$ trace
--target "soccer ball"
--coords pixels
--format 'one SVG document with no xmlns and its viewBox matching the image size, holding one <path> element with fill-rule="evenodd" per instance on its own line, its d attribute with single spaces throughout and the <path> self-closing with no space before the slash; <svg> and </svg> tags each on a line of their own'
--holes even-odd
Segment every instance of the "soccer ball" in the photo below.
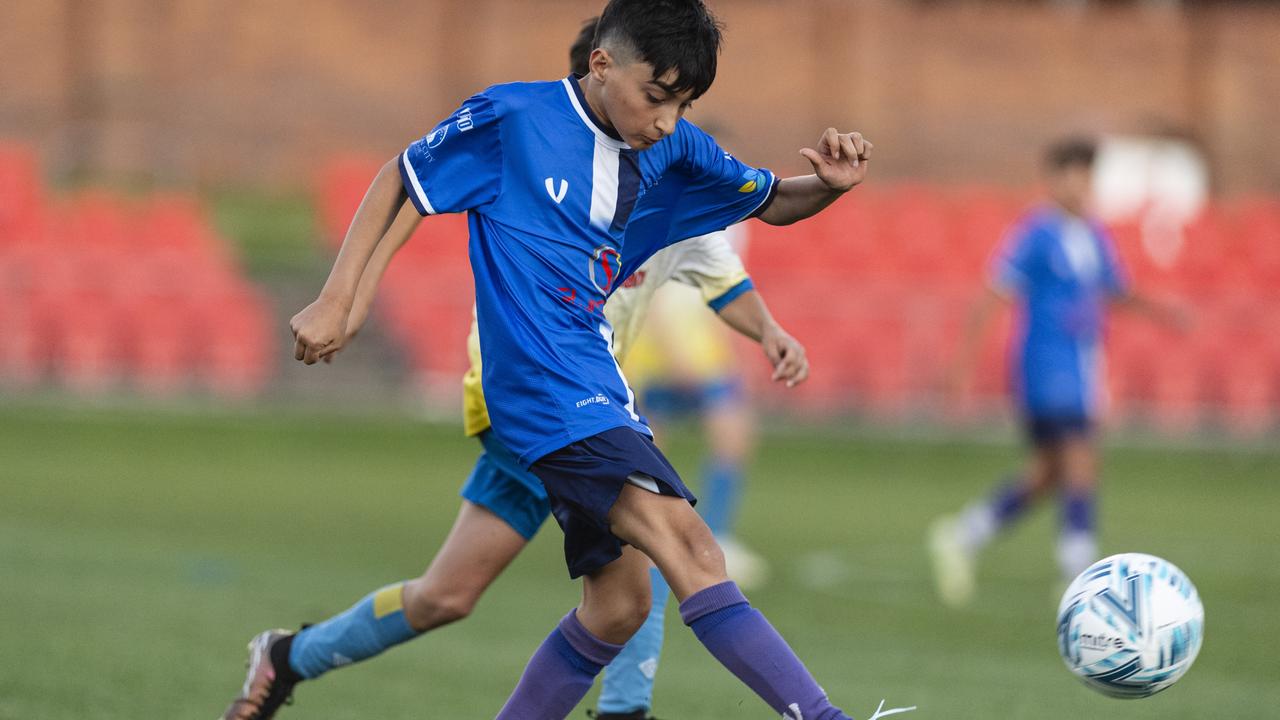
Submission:
<svg viewBox="0 0 1280 720">
<path fill-rule="evenodd" d="M 1059 605 L 1057 620 L 1058 649 L 1069 670 L 1087 685 L 1106 695 L 1119 698 L 1138 698 L 1150 696 L 1174 684 L 1193 664 L 1202 643 L 1204 624 L 1204 610 L 1196 589 L 1184 573 L 1165 560 L 1147 554 L 1129 553 L 1108 557 L 1093 564 L 1070 584 Z"/>
</svg>

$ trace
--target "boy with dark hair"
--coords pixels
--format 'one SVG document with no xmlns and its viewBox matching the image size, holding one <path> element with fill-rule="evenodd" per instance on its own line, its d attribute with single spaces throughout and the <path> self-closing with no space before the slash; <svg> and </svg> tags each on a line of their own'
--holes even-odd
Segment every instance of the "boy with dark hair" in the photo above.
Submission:
<svg viewBox="0 0 1280 720">
<path fill-rule="evenodd" d="M 780 181 L 769 171 L 745 166 L 681 116 L 714 81 L 720 26 L 699 0 L 613 0 L 603 12 L 586 77 L 495 86 L 469 99 L 455 113 L 381 170 L 358 210 L 320 297 L 292 319 L 296 358 L 310 365 L 340 349 L 363 269 L 407 196 L 421 215 L 468 211 L 483 369 L 482 380 L 495 434 L 544 485 L 563 532 L 570 577 L 583 577 L 584 597 L 538 649 L 498 718 L 542 719 L 565 718 L 649 613 L 648 562 L 652 558 L 680 601 L 681 615 L 709 650 L 778 713 L 795 720 L 845 719 L 782 639 L 725 575 L 722 553 L 692 506 L 695 499 L 656 447 L 609 348 L 613 331 L 601 308 L 620 282 L 663 246 L 756 216 L 775 225 L 795 222 L 821 210 L 865 178 L 871 145 L 859 135 L 826 130 L 817 149 L 802 149 L 816 173 Z"/>
<path fill-rule="evenodd" d="M 940 518 L 931 528 L 929 541 L 940 598 L 948 605 L 961 606 L 971 601 L 975 590 L 975 564 L 980 550 L 1052 489 L 1060 493 L 1063 525 L 1056 554 L 1062 577 L 1067 583 L 1097 559 L 1094 504 L 1098 465 L 1095 430 L 1102 399 L 1102 344 L 1105 313 L 1108 304 L 1126 307 L 1177 327 L 1186 321 L 1176 307 L 1138 295 L 1130 286 L 1107 231 L 1088 215 L 1096 144 L 1089 138 L 1068 138 L 1050 145 L 1043 158 L 1049 202 L 1016 222 L 1002 248 L 996 253 L 988 274 L 988 291 L 972 313 L 957 368 L 960 383 L 969 375 L 978 343 L 998 303 L 1016 303 L 1017 323 L 1012 384 L 1033 451 L 1027 469 L 987 498 L 973 502 L 957 516 Z"/>
<path fill-rule="evenodd" d="M 485 449 L 461 490 L 462 506 L 447 539 L 420 577 L 376 590 L 344 612 L 295 633 L 281 630 L 262 632 L 250 644 L 255 650 L 242 695 L 229 706 L 222 720 L 269 720 L 295 684 L 373 657 L 439 627 L 464 619 L 488 587 L 535 535 L 551 511 L 541 482 L 517 463 L 491 430 L 482 389 L 478 328 L 473 322 L 467 346 L 472 365 L 463 379 L 465 434 L 477 438 Z M 605 315 L 615 331 L 613 353 L 623 362 L 647 313 L 654 290 L 671 280 L 697 288 L 706 302 L 726 324 L 760 344 L 774 368 L 774 379 L 792 386 L 807 378 L 808 366 L 803 348 L 775 322 L 722 232 L 674 244 L 656 253 L 606 302 Z M 605 672 L 598 716 L 601 720 L 644 720 L 651 705 L 653 682 L 662 641 L 664 606 L 668 588 L 657 571 L 651 571 L 654 602 L 649 618 Z M 363 272 L 347 326 L 348 339 L 355 337 L 366 319 L 385 269 L 419 224 L 420 216 L 407 203 L 377 246 Z M 570 54 L 574 75 L 585 75 L 595 35 L 595 17 L 584 26 Z"/>
</svg>

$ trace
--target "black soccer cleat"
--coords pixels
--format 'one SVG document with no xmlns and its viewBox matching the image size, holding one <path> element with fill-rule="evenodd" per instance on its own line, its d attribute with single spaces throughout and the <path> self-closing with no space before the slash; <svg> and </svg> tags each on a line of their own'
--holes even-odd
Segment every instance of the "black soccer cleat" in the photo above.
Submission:
<svg viewBox="0 0 1280 720">
<path fill-rule="evenodd" d="M 253 638 L 248 645 L 249 655 L 246 678 L 240 696 L 235 699 L 219 720 L 271 720 L 281 706 L 292 703 L 292 693 L 295 685 L 302 680 L 288 665 L 288 650 L 295 633 L 277 629 L 262 632 Z"/>
</svg>

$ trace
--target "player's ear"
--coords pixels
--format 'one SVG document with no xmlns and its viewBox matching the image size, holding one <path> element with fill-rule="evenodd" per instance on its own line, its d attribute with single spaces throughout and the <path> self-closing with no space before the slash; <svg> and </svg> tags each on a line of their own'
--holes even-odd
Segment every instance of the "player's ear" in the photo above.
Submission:
<svg viewBox="0 0 1280 720">
<path fill-rule="evenodd" d="M 596 48 L 591 53 L 588 63 L 589 73 L 595 77 L 597 81 L 604 82 L 606 71 L 615 65 L 614 60 L 607 49 L 601 48 Z"/>
</svg>

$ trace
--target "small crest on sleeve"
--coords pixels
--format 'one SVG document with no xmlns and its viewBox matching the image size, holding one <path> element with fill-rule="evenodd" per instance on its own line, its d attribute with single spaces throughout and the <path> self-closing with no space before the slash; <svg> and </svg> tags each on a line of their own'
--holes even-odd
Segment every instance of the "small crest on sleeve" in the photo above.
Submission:
<svg viewBox="0 0 1280 720">
<path fill-rule="evenodd" d="M 741 179 L 745 182 L 737 191 L 741 193 L 752 193 L 756 191 L 765 184 L 763 175 L 760 171 L 752 169 L 744 172 Z"/>
<path fill-rule="evenodd" d="M 426 137 L 426 143 L 427 147 L 433 149 L 438 147 L 444 140 L 448 132 L 449 124 L 446 123 L 439 126 Z"/>
</svg>

